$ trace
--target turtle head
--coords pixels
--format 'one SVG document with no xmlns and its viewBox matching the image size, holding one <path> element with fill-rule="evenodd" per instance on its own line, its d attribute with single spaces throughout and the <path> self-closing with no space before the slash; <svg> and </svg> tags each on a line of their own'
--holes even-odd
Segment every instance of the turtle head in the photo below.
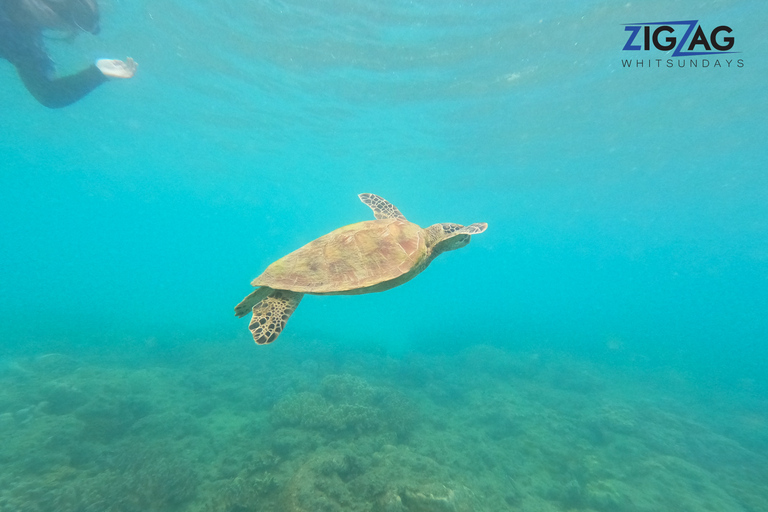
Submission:
<svg viewBox="0 0 768 512">
<path fill-rule="evenodd" d="M 484 232 L 487 228 L 487 223 L 476 223 L 469 226 L 464 226 L 459 224 L 447 223 L 440 223 L 431 226 L 425 230 L 427 234 L 426 244 L 432 251 L 435 256 L 443 252 L 455 250 L 463 247 L 469 244 L 472 235 Z"/>
</svg>

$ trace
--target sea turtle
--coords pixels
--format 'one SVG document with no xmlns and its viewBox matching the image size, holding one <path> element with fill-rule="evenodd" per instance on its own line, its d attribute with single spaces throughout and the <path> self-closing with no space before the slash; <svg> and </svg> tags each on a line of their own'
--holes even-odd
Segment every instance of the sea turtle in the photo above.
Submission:
<svg viewBox="0 0 768 512">
<path fill-rule="evenodd" d="M 439 223 L 424 229 L 408 221 L 396 207 L 377 195 L 365 193 L 359 195 L 360 200 L 372 209 L 376 220 L 360 222 L 342 227 L 315 240 L 269 265 L 265 271 L 250 284 L 258 288 L 235 307 L 236 316 L 241 317 L 252 311 L 249 328 L 257 345 L 272 343 L 279 336 L 304 294 L 327 295 L 353 295 L 384 291 L 407 282 L 421 272 L 441 253 L 467 246 L 472 235 L 481 233 L 487 229 L 487 223 L 477 223 L 467 226 L 450 223 Z"/>
</svg>

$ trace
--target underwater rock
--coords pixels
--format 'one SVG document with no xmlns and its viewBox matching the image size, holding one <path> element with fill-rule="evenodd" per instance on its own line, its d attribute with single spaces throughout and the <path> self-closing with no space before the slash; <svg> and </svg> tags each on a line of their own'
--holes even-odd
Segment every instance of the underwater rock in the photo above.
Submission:
<svg viewBox="0 0 768 512">
<path fill-rule="evenodd" d="M 284 484 L 279 478 L 280 466 L 283 459 L 272 451 L 244 451 L 234 452 L 217 461 L 215 471 L 209 476 L 213 481 L 205 485 L 206 490 L 202 493 L 205 497 L 205 504 L 201 509 L 193 508 L 198 512 L 233 512 L 259 510 L 274 510 L 267 506 L 267 502 L 271 503 L 278 498 L 277 494 Z"/>
<path fill-rule="evenodd" d="M 330 512 L 357 511 L 364 512 L 365 497 L 357 496 L 347 487 L 346 482 L 354 477 L 360 470 L 356 464 L 354 458 L 345 453 L 333 451 L 325 451 L 313 455 L 298 469 L 284 490 L 280 510 L 286 512 Z"/>
<path fill-rule="evenodd" d="M 21 408 L 15 411 L 14 411 L 13 415 L 16 421 L 20 424 L 25 424 L 33 420 L 41 412 L 41 408 L 46 404 L 41 403 L 36 405 Z"/>
<path fill-rule="evenodd" d="M 278 488 L 275 478 L 268 471 L 258 475 L 254 474 L 249 475 L 241 474 L 231 480 L 220 482 L 216 482 L 207 494 L 212 494 L 203 508 L 203 512 L 224 512 L 260 510 L 268 496 Z"/>
<path fill-rule="evenodd" d="M 5 378 L 9 377 L 20 380 L 33 375 L 32 372 L 20 364 L 17 360 L 9 358 L 0 358 L 0 378 Z"/>
<path fill-rule="evenodd" d="M 396 489 L 389 489 L 377 499 L 371 512 L 471 512 L 475 511 L 474 501 L 471 491 L 462 485 L 453 488 L 440 484 L 431 483 L 422 485 L 410 485 L 404 488 Z"/>
<path fill-rule="evenodd" d="M 75 371 L 79 366 L 79 362 L 71 357 L 58 353 L 50 353 L 36 357 L 29 365 L 30 369 L 36 372 L 43 373 L 49 377 L 57 377 L 69 374 Z"/>
<path fill-rule="evenodd" d="M 130 430 L 133 435 L 139 435 L 148 439 L 157 438 L 162 438 L 175 441 L 202 434 L 203 429 L 194 416 L 184 412 L 162 412 L 158 414 L 149 414 L 137 420 L 131 425 Z"/>
<path fill-rule="evenodd" d="M 462 354 L 464 361 L 464 368 L 474 380 L 479 376 L 486 376 L 507 381 L 511 378 L 522 378 L 529 379 L 535 377 L 542 369 L 542 362 L 540 357 L 536 354 L 512 353 L 493 346 L 485 345 L 478 345 L 465 350 Z"/>
<path fill-rule="evenodd" d="M 68 414 L 86 403 L 88 399 L 84 393 L 75 387 L 71 385 L 63 383 L 55 383 L 45 386 L 42 392 L 42 396 L 45 401 L 45 405 L 42 409 L 44 413 L 58 415 Z"/>
<path fill-rule="evenodd" d="M 638 413 L 626 406 L 603 406 L 600 412 L 601 426 L 616 433 L 627 434 L 634 434 L 637 429 L 637 423 Z"/>
<path fill-rule="evenodd" d="M 551 383 L 554 388 L 586 395 L 593 395 L 606 389 L 607 385 L 604 379 L 593 373 L 591 369 L 581 368 L 574 365 L 566 365 L 562 364 L 553 366 L 553 371 L 549 377 Z"/>
<path fill-rule="evenodd" d="M 377 496 L 373 512 L 471 512 L 475 510 L 477 501 L 471 490 L 461 483 L 455 482 L 451 476 L 451 469 L 438 463 L 433 459 L 419 454 L 409 449 L 390 445 L 386 446 L 372 457 L 374 462 L 370 468 L 354 482 L 355 488 Z"/>
<path fill-rule="evenodd" d="M 592 443 L 597 446 L 603 446 L 615 441 L 618 436 L 633 436 L 639 433 L 637 427 L 637 423 L 638 413 L 625 406 L 617 405 L 604 405 L 585 422 L 585 434 Z"/>
<path fill-rule="evenodd" d="M 0 432 L 8 431 L 16 426 L 16 420 L 13 414 L 8 412 L 0 413 Z"/>
<path fill-rule="evenodd" d="M 319 446 L 325 442 L 319 433 L 309 432 L 303 429 L 284 427 L 276 430 L 270 438 L 271 446 L 272 450 L 281 457 L 288 457 L 295 452 L 308 453 L 313 451 Z"/>
<path fill-rule="evenodd" d="M 0 392 L 0 414 L 11 413 L 15 411 L 18 407 L 18 397 L 14 394 L 11 396 L 7 396 L 11 394 L 9 393 L 7 394 Z M 0 382 L 0 389 L 2 389 L 2 382 Z"/>
<path fill-rule="evenodd" d="M 513 401 L 507 400 L 489 400 L 477 414 L 477 418 L 476 423 L 479 429 L 483 429 L 492 440 L 499 440 L 519 435 L 525 428 L 527 418 L 522 406 L 517 406 Z"/>
<path fill-rule="evenodd" d="M 402 496 L 402 500 L 405 505 L 407 512 L 468 512 L 473 509 L 468 499 L 464 494 L 468 494 L 468 489 L 459 487 L 458 492 L 444 485 L 434 484 L 430 484 L 414 489 L 410 488 L 406 489 Z"/>
<path fill-rule="evenodd" d="M 584 499 L 587 504 L 595 509 L 608 512 L 617 512 L 628 511 L 637 509 L 637 504 L 633 503 L 631 495 L 633 493 L 632 489 L 622 482 L 617 480 L 598 480 L 600 481 L 591 482 L 587 485 L 584 494 Z"/>
<path fill-rule="evenodd" d="M 110 442 L 125 435 L 136 421 L 148 415 L 151 410 L 149 403 L 133 398 L 112 398 L 101 397 L 75 410 L 75 416 L 84 423 L 84 434 L 87 438 L 102 442 Z"/>
<path fill-rule="evenodd" d="M 390 489 L 378 498 L 371 512 L 408 512 L 403 503 L 399 492 L 394 489 Z"/>
</svg>

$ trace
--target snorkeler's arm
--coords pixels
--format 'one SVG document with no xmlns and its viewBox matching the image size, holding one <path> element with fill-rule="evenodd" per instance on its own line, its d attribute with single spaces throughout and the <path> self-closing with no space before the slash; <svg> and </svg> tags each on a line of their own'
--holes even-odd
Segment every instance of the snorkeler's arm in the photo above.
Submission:
<svg viewBox="0 0 768 512">
<path fill-rule="evenodd" d="M 29 92 L 43 105 L 50 108 L 62 108 L 77 101 L 110 78 L 131 78 L 137 69 L 137 63 L 131 58 L 127 58 L 125 62 L 119 60 L 105 59 L 98 60 L 95 65 L 90 66 L 79 73 L 54 79 L 48 78 L 46 70 L 37 65 L 17 65 L 17 71 Z"/>
<path fill-rule="evenodd" d="M 60 108 L 72 104 L 86 95 L 101 84 L 107 81 L 106 77 L 97 66 L 93 65 L 75 74 L 54 79 L 48 78 L 45 70 L 35 65 L 21 65 L 16 66 L 19 75 L 29 92 L 43 105 L 50 108 Z"/>
</svg>

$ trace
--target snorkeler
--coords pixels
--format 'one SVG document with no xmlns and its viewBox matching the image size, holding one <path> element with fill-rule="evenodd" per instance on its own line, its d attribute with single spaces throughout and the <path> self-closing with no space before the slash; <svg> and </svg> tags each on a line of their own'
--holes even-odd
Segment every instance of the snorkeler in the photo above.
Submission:
<svg viewBox="0 0 768 512">
<path fill-rule="evenodd" d="M 99 11 L 95 0 L 0 0 L 0 58 L 7 60 L 15 66 L 19 76 L 29 92 L 43 105 L 50 108 L 60 108 L 74 103 L 110 78 L 132 78 L 137 68 L 136 62 L 130 58 L 124 60 L 100 59 L 93 65 L 75 74 L 62 77 L 55 77 L 53 62 L 47 53 L 43 41 L 43 30 L 63 31 L 75 35 L 82 30 L 96 35 L 99 31 Z"/>
</svg>

